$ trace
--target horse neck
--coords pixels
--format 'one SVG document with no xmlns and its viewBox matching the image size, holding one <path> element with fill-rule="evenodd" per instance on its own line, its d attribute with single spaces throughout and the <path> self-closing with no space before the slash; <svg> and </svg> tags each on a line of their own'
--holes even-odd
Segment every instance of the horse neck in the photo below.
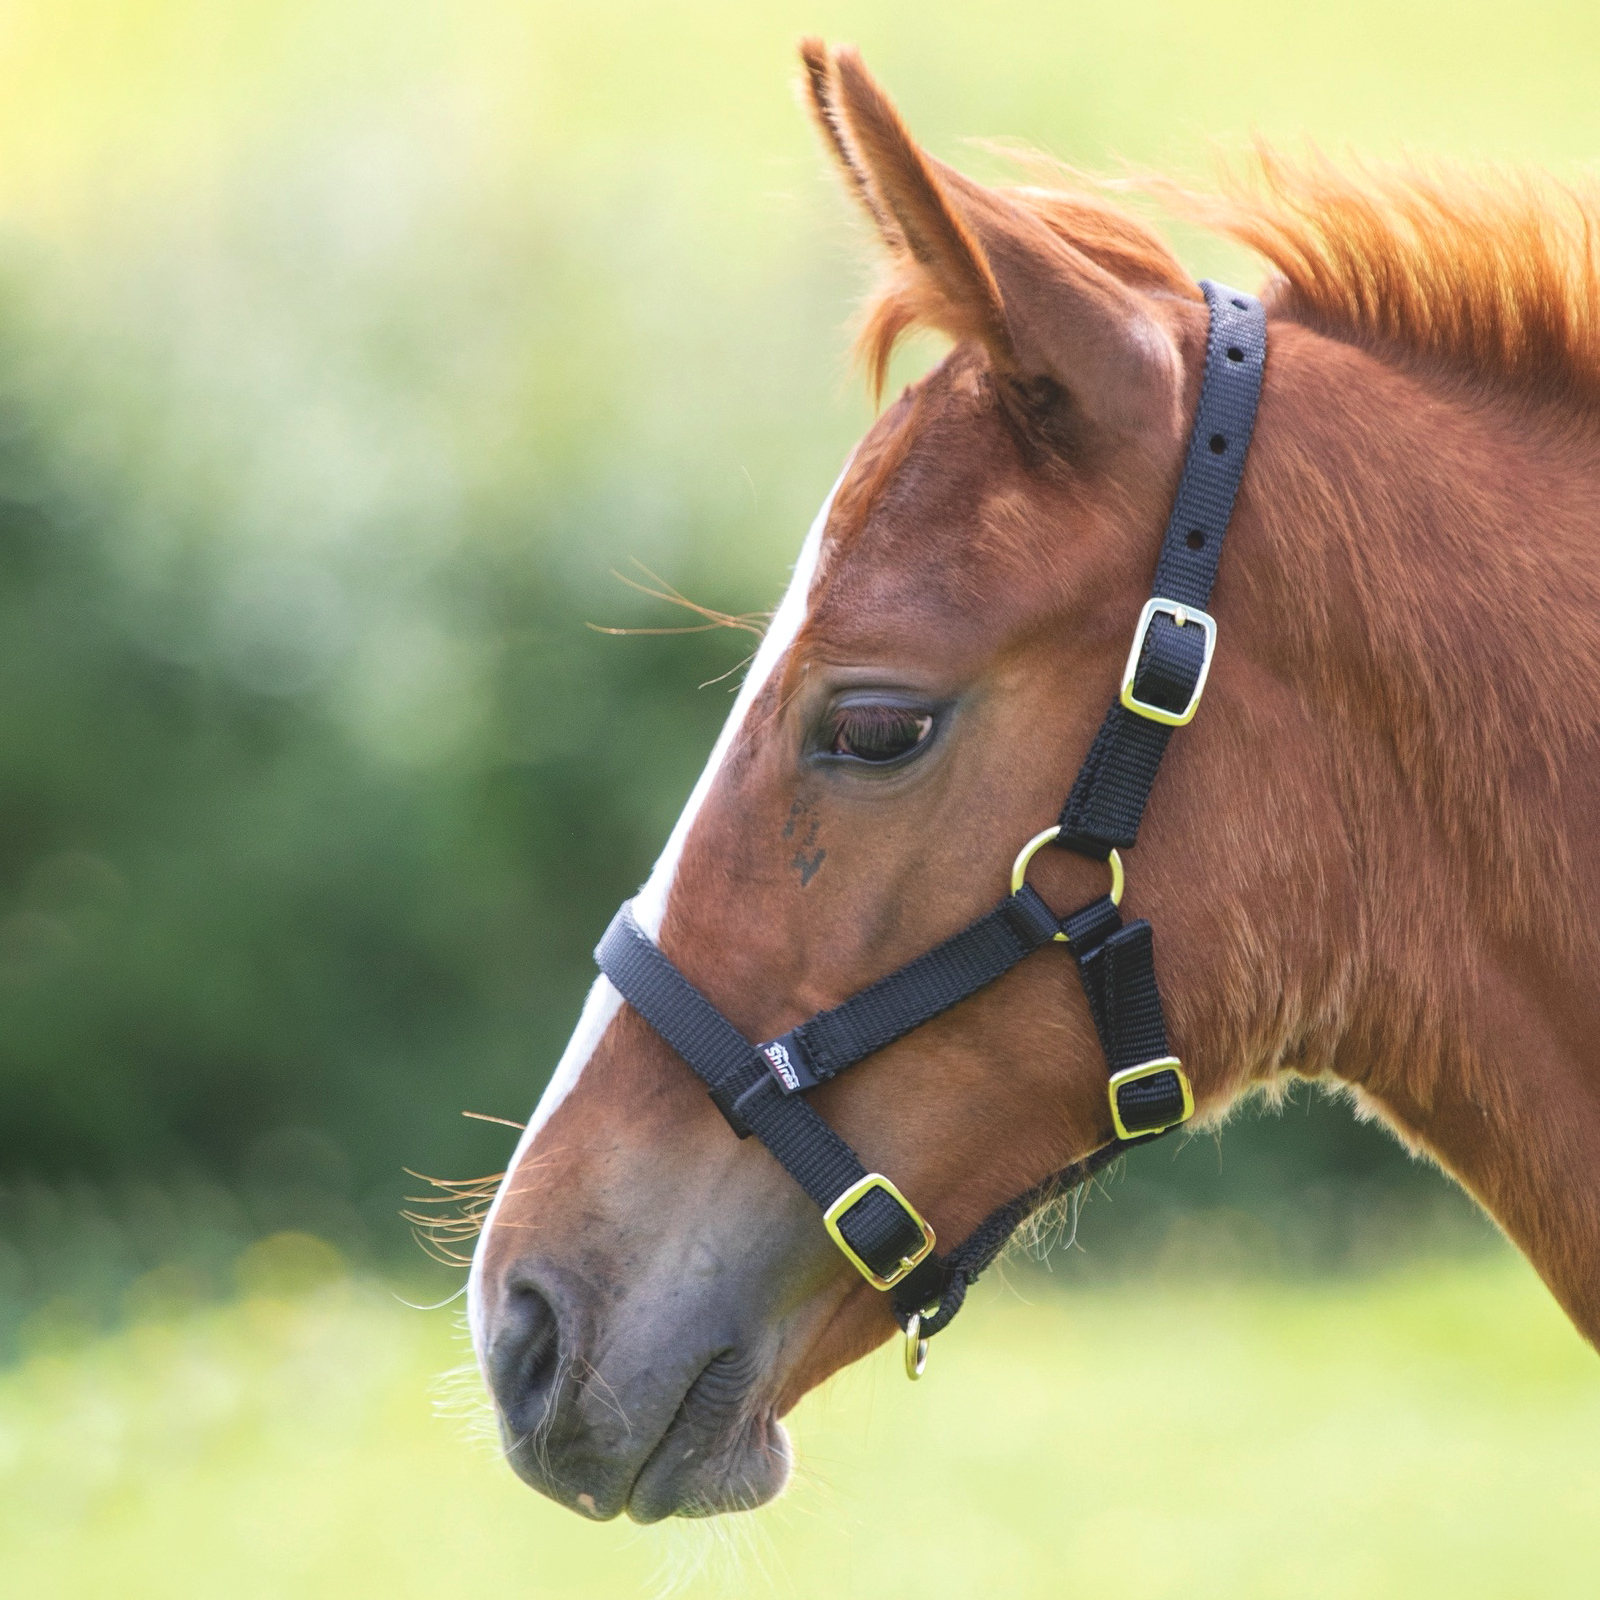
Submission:
<svg viewBox="0 0 1600 1600">
<path fill-rule="evenodd" d="M 1592 1175 L 1600 1168 L 1600 1006 L 1594 981 L 1600 889 L 1600 692 L 1600 423 L 1553 400 L 1503 398 L 1397 368 L 1294 327 L 1276 337 L 1252 502 L 1255 524 L 1241 580 L 1262 661 L 1300 696 L 1321 750 L 1307 768 L 1338 791 L 1341 866 L 1352 909 L 1347 947 L 1328 956 L 1339 969 L 1340 1025 L 1325 1040 L 1323 1062 L 1470 1187 L 1528 1254 L 1590 1339 L 1600 1341 L 1600 1214 Z"/>
</svg>

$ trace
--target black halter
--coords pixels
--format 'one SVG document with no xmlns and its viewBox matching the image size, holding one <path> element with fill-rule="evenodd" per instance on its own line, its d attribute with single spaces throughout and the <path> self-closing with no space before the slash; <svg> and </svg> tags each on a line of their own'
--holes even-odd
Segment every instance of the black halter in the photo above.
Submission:
<svg viewBox="0 0 1600 1600">
<path fill-rule="evenodd" d="M 1151 925 L 1121 920 L 1121 849 L 1132 845 L 1171 731 L 1194 718 L 1216 642 L 1216 624 L 1206 610 L 1255 422 L 1266 352 L 1266 315 L 1255 298 L 1203 281 L 1210 321 L 1200 399 L 1152 590 L 1135 629 L 1118 699 L 1101 726 L 1056 825 L 1028 841 L 1015 861 L 1010 894 L 978 921 L 850 998 L 764 1045 L 752 1045 L 641 930 L 628 903 L 619 910 L 595 953 L 601 971 L 705 1083 L 712 1099 L 739 1137 L 757 1136 L 819 1207 L 836 1245 L 871 1285 L 892 1292 L 895 1315 L 915 1343 L 945 1328 L 961 1305 L 968 1287 L 1032 1210 L 1083 1181 L 1126 1149 L 1170 1132 L 1194 1112 L 1190 1084 L 1168 1041 L 1154 967 Z M 868 1171 L 803 1094 L 965 999 L 1034 952 L 1053 943 L 1064 944 L 1076 963 L 1109 1069 L 1109 1101 L 1114 1137 L 1099 1149 L 992 1213 L 966 1241 L 944 1255 L 934 1254 L 935 1232 L 886 1176 Z M 1061 919 L 1023 879 L 1030 857 L 1049 842 L 1111 865 L 1111 891 Z"/>
</svg>

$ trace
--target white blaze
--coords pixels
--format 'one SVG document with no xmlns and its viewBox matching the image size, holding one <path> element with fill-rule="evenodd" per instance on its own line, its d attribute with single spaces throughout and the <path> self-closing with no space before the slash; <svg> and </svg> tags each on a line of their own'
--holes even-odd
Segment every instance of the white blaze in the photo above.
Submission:
<svg viewBox="0 0 1600 1600">
<path fill-rule="evenodd" d="M 823 534 L 843 471 L 813 522 L 797 560 L 788 589 L 763 638 L 717 742 L 650 875 L 633 902 L 636 918 L 646 933 L 658 938 L 681 854 L 699 810 L 741 728 L 750 707 L 798 633 L 806 615 L 809 591 L 818 563 Z M 623 1002 L 619 992 L 601 975 L 590 989 L 575 1030 L 516 1148 L 499 1191 L 484 1221 L 468 1282 L 468 1313 L 474 1341 L 481 1359 L 481 1266 L 484 1248 L 512 1175 L 550 1117 L 573 1089 Z"/>
</svg>

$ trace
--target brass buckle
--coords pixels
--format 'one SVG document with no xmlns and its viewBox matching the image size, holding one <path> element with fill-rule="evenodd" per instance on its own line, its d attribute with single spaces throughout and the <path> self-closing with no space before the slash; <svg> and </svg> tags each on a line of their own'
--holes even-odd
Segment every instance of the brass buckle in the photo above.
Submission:
<svg viewBox="0 0 1600 1600">
<path fill-rule="evenodd" d="M 1155 1135 L 1186 1121 L 1193 1115 L 1194 1103 L 1192 1088 L 1177 1056 L 1166 1056 L 1124 1069 L 1112 1075 L 1109 1081 L 1109 1097 L 1113 1123 L 1118 1138 L 1127 1140 Z M 1175 1073 L 1182 1092 L 1183 1104 L 1181 1114 L 1158 1126 L 1129 1130 L 1122 1120 L 1118 1100 L 1119 1090 L 1125 1085 L 1169 1071 Z"/>
<path fill-rule="evenodd" d="M 1060 825 L 1054 825 L 1037 834 L 1024 845 L 1014 861 L 1010 882 L 1010 892 L 1014 895 L 1020 891 L 1025 880 L 1027 868 L 1032 859 L 1043 846 L 1056 838 L 1061 831 Z M 1124 867 L 1118 851 L 1112 848 L 1106 861 L 1111 874 L 1110 900 L 1114 906 L 1120 905 L 1125 883 Z M 1068 942 L 1066 933 L 1058 932 L 1052 938 L 1057 942 Z"/>
<path fill-rule="evenodd" d="M 936 1239 L 934 1231 L 889 1179 L 880 1173 L 869 1173 L 846 1189 L 824 1212 L 823 1219 L 828 1232 L 842 1253 L 873 1287 L 880 1290 L 890 1289 L 904 1278 L 934 1250 Z M 906 1212 L 923 1234 L 923 1243 L 913 1254 L 903 1257 L 889 1277 L 880 1277 L 846 1240 L 839 1227 L 839 1220 L 873 1190 L 882 1190 Z"/>
<path fill-rule="evenodd" d="M 1171 727 L 1184 726 L 1192 720 L 1197 710 L 1208 676 L 1217 639 L 1216 621 L 1205 611 L 1157 596 L 1147 601 L 1141 612 L 1123 674 L 1119 701 L 1127 709 L 1148 720 Z M 1160 614 L 1170 615 L 1179 628 L 1196 623 L 1203 630 L 1204 640 L 1202 662 L 1188 703 L 1180 712 L 1174 712 L 1141 700 L 1135 696 L 1133 687 L 1151 623 Z"/>
</svg>

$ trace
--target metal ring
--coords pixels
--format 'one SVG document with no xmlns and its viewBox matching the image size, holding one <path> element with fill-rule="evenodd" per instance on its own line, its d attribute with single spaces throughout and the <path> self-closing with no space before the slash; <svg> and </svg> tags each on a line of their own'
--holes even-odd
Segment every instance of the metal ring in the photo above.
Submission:
<svg viewBox="0 0 1600 1600">
<path fill-rule="evenodd" d="M 922 1318 L 918 1312 L 909 1318 L 905 1330 L 906 1341 L 904 1353 L 905 1371 L 909 1380 L 915 1381 L 921 1378 L 926 1369 L 929 1345 L 928 1339 L 920 1337 Z"/>
<path fill-rule="evenodd" d="M 1056 838 L 1061 830 L 1058 824 L 1039 832 L 1024 845 L 1014 861 L 1010 882 L 1010 891 L 1013 895 L 1019 892 L 1024 882 L 1028 865 L 1042 847 Z M 1114 906 L 1120 906 L 1125 884 L 1125 874 L 1119 852 L 1113 848 L 1106 859 L 1111 875 L 1110 900 Z M 1067 942 L 1065 934 L 1059 933 L 1054 936 L 1058 942 Z"/>
</svg>

